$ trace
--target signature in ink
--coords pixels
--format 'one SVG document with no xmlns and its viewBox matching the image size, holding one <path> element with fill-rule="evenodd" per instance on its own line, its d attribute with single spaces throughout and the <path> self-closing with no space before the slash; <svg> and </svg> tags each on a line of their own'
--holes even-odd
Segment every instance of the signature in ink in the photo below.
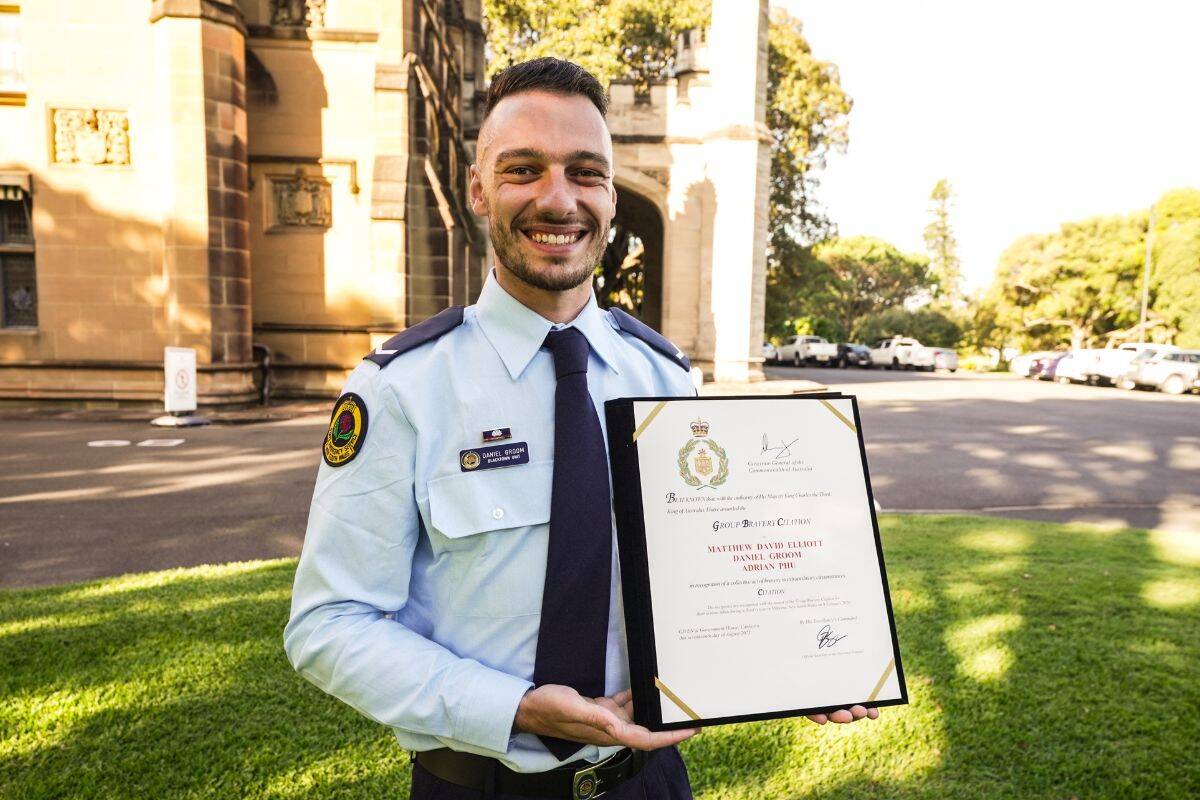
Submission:
<svg viewBox="0 0 1200 800">
<path fill-rule="evenodd" d="M 798 442 L 798 438 L 794 439 L 790 442 L 773 447 L 770 446 L 768 436 L 765 432 L 762 437 L 762 445 L 761 454 L 774 453 L 773 459 L 777 460 L 791 455 L 791 446 Z"/>
<path fill-rule="evenodd" d="M 845 638 L 845 635 L 841 636 L 834 635 L 830 625 L 825 625 L 818 631 L 817 639 L 818 649 L 828 648 L 833 646 Z"/>
</svg>

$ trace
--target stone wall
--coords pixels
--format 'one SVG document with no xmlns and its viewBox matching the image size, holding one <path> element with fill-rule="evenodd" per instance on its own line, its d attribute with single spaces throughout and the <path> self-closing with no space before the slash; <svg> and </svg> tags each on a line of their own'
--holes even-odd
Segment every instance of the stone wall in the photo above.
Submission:
<svg viewBox="0 0 1200 800">
<path fill-rule="evenodd" d="M 257 398 L 257 343 L 271 352 L 275 396 L 330 396 L 338 391 L 346 375 L 375 344 L 448 303 L 473 301 L 483 274 L 480 239 L 463 216 L 465 157 L 463 121 L 483 72 L 479 2 L 271 0 L 65 0 L 22 4 L 19 10 L 28 92 L 0 103 L 0 172 L 31 186 L 39 322 L 36 328 L 0 329 L 0 401 L 39 399 L 86 404 L 161 403 L 163 346 L 186 346 L 197 350 L 201 405 L 250 403 Z M 413 51 L 414 20 L 431 9 L 440 49 L 434 62 Z M 440 107 L 437 125 L 414 128 L 410 115 L 414 96 Z M 410 193 L 413 144 L 421 147 L 419 185 L 430 162 L 434 179 Z M 425 301 L 411 305 L 413 264 L 424 278 Z M 410 207 L 430 210 L 417 237 L 410 235 Z M 418 82 L 421 71 L 455 81 L 450 88 Z"/>
</svg>

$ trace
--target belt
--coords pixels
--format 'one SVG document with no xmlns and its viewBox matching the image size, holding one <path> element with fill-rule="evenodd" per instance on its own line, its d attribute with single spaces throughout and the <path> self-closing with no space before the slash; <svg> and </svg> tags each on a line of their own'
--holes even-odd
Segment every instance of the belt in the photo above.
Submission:
<svg viewBox="0 0 1200 800">
<path fill-rule="evenodd" d="M 590 800 L 601 797 L 641 771 L 647 759 L 646 753 L 625 748 L 597 763 L 577 762 L 539 773 L 524 773 L 513 771 L 494 759 L 478 755 L 441 748 L 413 754 L 416 763 L 441 780 L 476 791 L 573 800 Z"/>
</svg>

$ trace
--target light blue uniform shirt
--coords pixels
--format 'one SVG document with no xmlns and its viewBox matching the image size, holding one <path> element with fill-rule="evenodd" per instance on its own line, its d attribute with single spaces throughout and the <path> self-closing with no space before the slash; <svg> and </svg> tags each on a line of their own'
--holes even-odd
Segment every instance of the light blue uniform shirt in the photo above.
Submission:
<svg viewBox="0 0 1200 800">
<path fill-rule="evenodd" d="M 555 376 L 551 354 L 540 347 L 553 324 L 505 293 L 491 274 L 476 305 L 465 309 L 463 325 L 400 356 L 383 369 L 367 360 L 353 371 L 344 390 L 360 395 L 368 409 L 367 434 L 355 459 L 336 468 L 322 463 L 318 473 L 285 636 L 287 657 L 302 676 L 372 719 L 391 727 L 404 749 L 427 750 L 444 746 L 493 757 L 517 771 L 544 771 L 560 764 L 532 734 L 511 735 L 517 705 L 532 683 L 546 564 L 553 464 Z M 590 342 L 588 385 L 603 428 L 605 400 L 624 396 L 692 396 L 695 392 L 687 370 L 623 330 L 593 299 L 572 323 Z M 610 696 L 630 685 L 614 535 L 605 692 Z M 484 445 L 482 432 L 510 427 L 511 443 L 526 442 L 530 463 L 463 472 L 459 452 Z M 587 746 L 574 757 L 597 762 L 618 749 Z"/>
</svg>

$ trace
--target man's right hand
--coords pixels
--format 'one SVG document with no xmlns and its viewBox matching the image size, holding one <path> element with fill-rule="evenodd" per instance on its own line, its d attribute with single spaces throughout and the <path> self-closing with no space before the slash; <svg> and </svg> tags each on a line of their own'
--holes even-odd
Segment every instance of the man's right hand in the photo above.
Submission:
<svg viewBox="0 0 1200 800">
<path fill-rule="evenodd" d="M 687 729 L 664 732 L 652 732 L 632 721 L 632 693 L 626 690 L 612 697 L 586 698 L 568 686 L 548 684 L 531 689 L 525 694 L 518 707 L 514 727 L 519 731 L 601 746 L 623 746 L 640 750 L 652 750 L 674 745 L 696 734 L 699 729 Z"/>
</svg>

